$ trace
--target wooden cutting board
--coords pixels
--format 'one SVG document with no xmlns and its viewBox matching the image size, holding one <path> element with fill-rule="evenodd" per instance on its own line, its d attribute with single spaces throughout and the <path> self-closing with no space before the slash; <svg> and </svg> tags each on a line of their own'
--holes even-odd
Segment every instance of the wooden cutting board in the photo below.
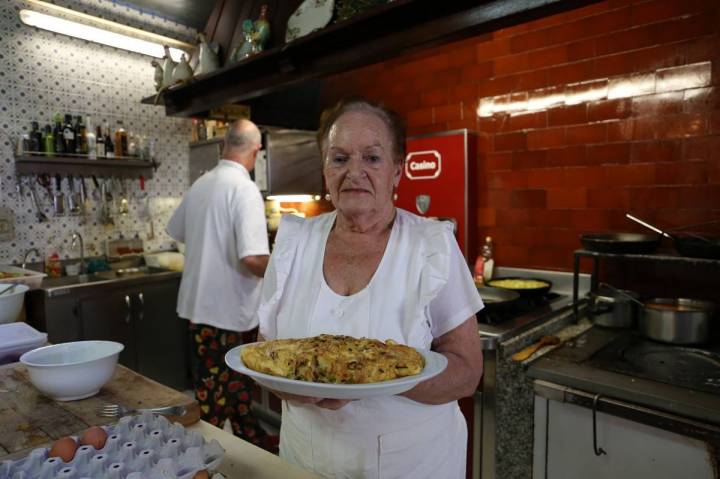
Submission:
<svg viewBox="0 0 720 479">
<path fill-rule="evenodd" d="M 63 402 L 51 399 L 37 390 L 30 381 L 25 367 L 18 363 L 0 366 L 0 460 L 24 457 L 31 449 L 48 446 L 59 437 L 80 434 L 90 426 L 117 423 L 117 418 L 99 417 L 96 413 L 99 407 L 108 404 L 119 404 L 133 408 L 156 407 L 175 405 L 187 406 L 186 415 L 168 418 L 186 426 L 196 423 L 200 418 L 200 408 L 195 399 L 154 381 L 131 370 L 119 365 L 112 380 L 104 386 L 96 396 L 81 400 Z"/>
</svg>

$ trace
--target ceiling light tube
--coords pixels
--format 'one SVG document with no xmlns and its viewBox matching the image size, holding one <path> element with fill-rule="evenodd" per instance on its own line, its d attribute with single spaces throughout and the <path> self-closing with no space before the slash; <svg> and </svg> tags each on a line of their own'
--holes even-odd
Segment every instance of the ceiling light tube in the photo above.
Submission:
<svg viewBox="0 0 720 479">
<path fill-rule="evenodd" d="M 37 0 L 27 0 L 32 4 L 40 6 L 50 11 L 55 12 L 74 19 L 82 20 L 82 23 L 57 16 L 36 11 L 23 9 L 19 13 L 21 21 L 27 25 L 93 42 L 158 58 L 162 58 L 164 54 L 163 44 L 170 46 L 170 54 L 174 60 L 179 61 L 182 54 L 187 53 L 195 47 L 191 44 L 92 16 Z"/>
</svg>

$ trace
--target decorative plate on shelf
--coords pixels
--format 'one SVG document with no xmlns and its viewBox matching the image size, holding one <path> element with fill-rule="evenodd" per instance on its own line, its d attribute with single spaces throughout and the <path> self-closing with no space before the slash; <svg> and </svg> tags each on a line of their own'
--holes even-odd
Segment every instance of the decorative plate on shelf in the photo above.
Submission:
<svg viewBox="0 0 720 479">
<path fill-rule="evenodd" d="M 353 400 L 379 396 L 395 395 L 409 390 L 419 383 L 435 376 L 444 371 L 448 363 L 447 358 L 441 354 L 428 350 L 416 349 L 424 357 L 425 365 L 423 371 L 418 374 L 397 379 L 372 383 L 354 384 L 318 383 L 291 379 L 262 373 L 249 368 L 243 362 L 241 356 L 242 349 L 256 343 L 248 343 L 236 347 L 227 352 L 225 356 L 225 362 L 232 369 L 240 373 L 251 377 L 260 384 L 270 389 L 297 395 L 322 398 L 343 399 Z"/>
<path fill-rule="evenodd" d="M 285 39 L 286 42 L 290 42 L 324 27 L 330 22 L 333 14 L 334 0 L 304 0 L 290 17 L 288 21 Z"/>
</svg>

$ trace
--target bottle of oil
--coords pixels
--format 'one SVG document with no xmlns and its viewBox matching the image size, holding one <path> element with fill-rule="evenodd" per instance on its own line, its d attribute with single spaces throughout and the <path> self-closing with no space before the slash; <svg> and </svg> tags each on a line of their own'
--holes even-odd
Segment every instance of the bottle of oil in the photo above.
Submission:
<svg viewBox="0 0 720 479">
<path fill-rule="evenodd" d="M 118 120 L 118 126 L 115 132 L 115 136 L 114 147 L 115 157 L 124 157 L 128 156 L 128 142 L 127 133 L 124 128 L 122 120 Z"/>
</svg>

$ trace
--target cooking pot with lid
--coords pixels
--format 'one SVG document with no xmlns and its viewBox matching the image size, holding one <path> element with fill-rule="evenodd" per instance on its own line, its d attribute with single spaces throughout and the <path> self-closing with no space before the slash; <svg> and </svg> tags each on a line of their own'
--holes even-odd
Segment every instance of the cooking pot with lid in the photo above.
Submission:
<svg viewBox="0 0 720 479">
<path fill-rule="evenodd" d="M 638 313 L 638 305 L 630 297 L 637 299 L 638 297 L 637 293 L 626 290 L 617 290 L 603 289 L 596 293 L 592 293 L 590 297 L 590 313 L 595 324 L 605 327 L 614 328 L 630 328 L 634 326 L 636 322 Z"/>
<path fill-rule="evenodd" d="M 646 302 L 639 323 L 640 332 L 651 339 L 668 343 L 679 344 L 700 344 L 708 341 L 710 331 L 710 321 L 715 311 L 715 304 L 709 301 L 681 298 L 657 298 Z"/>
</svg>

